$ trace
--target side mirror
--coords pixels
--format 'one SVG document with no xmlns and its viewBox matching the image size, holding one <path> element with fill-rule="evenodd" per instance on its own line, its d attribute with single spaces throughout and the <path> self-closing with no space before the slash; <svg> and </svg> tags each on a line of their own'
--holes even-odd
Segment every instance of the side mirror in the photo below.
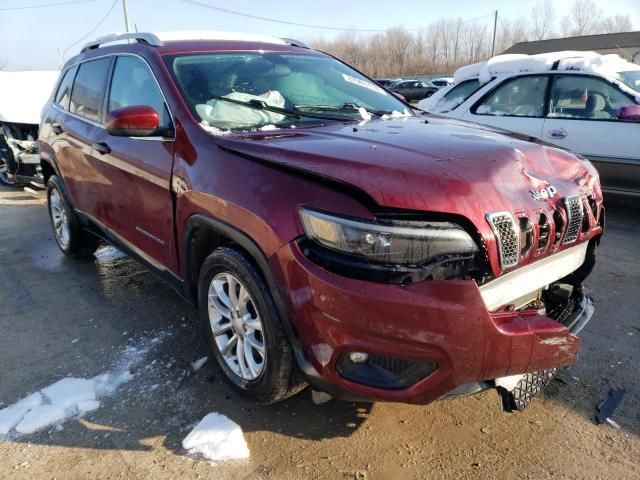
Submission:
<svg viewBox="0 0 640 480">
<path fill-rule="evenodd" d="M 640 105 L 628 105 L 621 107 L 618 111 L 618 119 L 621 120 L 633 122 L 640 122 Z"/>
<path fill-rule="evenodd" d="M 157 112 L 152 107 L 144 105 L 134 105 L 112 111 L 107 115 L 105 128 L 110 135 L 117 136 L 142 137 L 156 135 L 159 128 L 159 117 Z"/>
</svg>

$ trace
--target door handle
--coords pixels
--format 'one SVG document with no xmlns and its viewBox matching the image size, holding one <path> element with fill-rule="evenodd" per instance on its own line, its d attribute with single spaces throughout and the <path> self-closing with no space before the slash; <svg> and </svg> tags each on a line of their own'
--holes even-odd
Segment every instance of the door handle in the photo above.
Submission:
<svg viewBox="0 0 640 480">
<path fill-rule="evenodd" d="M 53 123 L 51 127 L 51 128 L 54 133 L 54 134 L 58 135 L 62 134 L 64 130 L 63 130 L 62 126 L 58 123 Z"/>
<path fill-rule="evenodd" d="M 92 147 L 100 153 L 103 154 L 107 154 L 111 152 L 111 149 L 106 142 L 97 142 L 92 145 Z"/>
<path fill-rule="evenodd" d="M 563 139 L 567 137 L 567 133 L 566 130 L 562 129 L 557 129 L 559 130 L 550 130 L 547 132 L 547 136 L 552 139 Z"/>
</svg>

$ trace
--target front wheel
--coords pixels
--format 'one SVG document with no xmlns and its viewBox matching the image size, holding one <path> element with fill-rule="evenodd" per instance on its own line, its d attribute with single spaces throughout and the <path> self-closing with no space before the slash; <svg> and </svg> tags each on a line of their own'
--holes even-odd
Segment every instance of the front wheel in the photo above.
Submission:
<svg viewBox="0 0 640 480">
<path fill-rule="evenodd" d="M 85 231 L 80 224 L 68 201 L 62 184 L 56 175 L 52 175 L 49 179 L 47 185 L 47 195 L 50 220 L 55 239 L 61 251 L 67 255 L 76 258 L 91 257 L 98 247 L 99 242 L 98 238 Z"/>
<path fill-rule="evenodd" d="M 270 404 L 283 400 L 301 390 L 305 385 L 296 366 L 291 347 L 280 323 L 279 317 L 267 285 L 249 258 L 241 251 L 228 247 L 221 247 L 216 250 L 204 261 L 199 278 L 199 305 L 201 322 L 218 365 L 231 385 L 243 395 L 259 403 Z"/>
</svg>

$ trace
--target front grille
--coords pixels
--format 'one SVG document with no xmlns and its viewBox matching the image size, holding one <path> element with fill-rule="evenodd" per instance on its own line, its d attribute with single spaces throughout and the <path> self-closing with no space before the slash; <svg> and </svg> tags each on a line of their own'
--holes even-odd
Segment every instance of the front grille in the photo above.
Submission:
<svg viewBox="0 0 640 480">
<path fill-rule="evenodd" d="M 584 213 L 582 201 L 579 196 L 572 196 L 564 199 L 567 216 L 567 223 L 566 232 L 564 237 L 563 244 L 573 243 L 577 240 L 581 227 Z"/>
<path fill-rule="evenodd" d="M 494 212 L 487 215 L 487 219 L 495 235 L 500 257 L 500 264 L 503 269 L 514 266 L 518 263 L 520 252 L 520 247 L 519 230 L 512 216 L 509 212 Z"/>
</svg>

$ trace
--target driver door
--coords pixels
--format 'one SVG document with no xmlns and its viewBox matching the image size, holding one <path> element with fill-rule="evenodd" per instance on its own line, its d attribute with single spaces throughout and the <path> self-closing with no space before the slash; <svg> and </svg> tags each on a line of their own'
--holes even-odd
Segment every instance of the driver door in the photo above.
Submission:
<svg viewBox="0 0 640 480">
<path fill-rule="evenodd" d="M 543 140 L 579 153 L 590 159 L 600 173 L 602 184 L 606 189 L 624 191 L 638 191 L 640 183 L 640 122 L 620 121 L 616 116 L 620 107 L 634 103 L 634 101 L 612 84 L 599 78 L 583 75 L 559 75 L 554 76 L 551 91 L 549 109 L 543 128 Z"/>
</svg>

